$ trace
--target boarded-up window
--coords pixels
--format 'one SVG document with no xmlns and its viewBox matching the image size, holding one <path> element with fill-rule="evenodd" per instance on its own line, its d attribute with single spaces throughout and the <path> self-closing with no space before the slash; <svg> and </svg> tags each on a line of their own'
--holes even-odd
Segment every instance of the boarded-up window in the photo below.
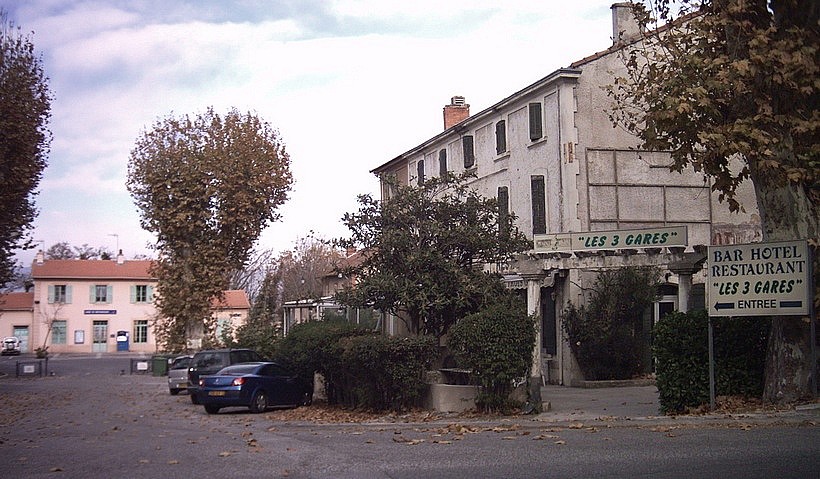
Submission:
<svg viewBox="0 0 820 479">
<path fill-rule="evenodd" d="M 462 137 L 462 141 L 464 161 L 464 168 L 467 169 L 472 168 L 475 164 L 475 160 L 473 140 L 473 135 L 467 135 Z"/>
<path fill-rule="evenodd" d="M 546 212 L 545 189 L 545 183 L 544 176 L 540 175 L 531 177 L 532 216 L 533 234 L 546 234 Z"/>
<path fill-rule="evenodd" d="M 496 151 L 499 155 L 504 153 L 507 151 L 506 132 L 506 127 L 505 122 L 506 121 L 502 120 L 496 123 Z"/>
<path fill-rule="evenodd" d="M 446 149 L 441 149 L 439 152 L 439 173 L 442 177 L 446 175 L 448 170 L 447 161 L 447 153 Z"/>
<path fill-rule="evenodd" d="M 543 137 L 543 130 L 542 107 L 541 103 L 529 103 L 529 132 L 530 140 L 535 141 Z"/>
</svg>

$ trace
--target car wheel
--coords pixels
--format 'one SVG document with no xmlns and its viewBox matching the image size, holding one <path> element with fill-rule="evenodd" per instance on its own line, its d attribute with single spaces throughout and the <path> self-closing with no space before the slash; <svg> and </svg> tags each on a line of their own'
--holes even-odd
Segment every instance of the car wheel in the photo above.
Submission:
<svg viewBox="0 0 820 479">
<path fill-rule="evenodd" d="M 303 395 L 303 397 L 301 402 L 301 406 L 310 406 L 312 403 L 312 395 L 313 397 L 312 391 L 306 391 Z"/>
<path fill-rule="evenodd" d="M 170 390 L 169 390 L 171 395 L 178 395 L 180 391 L 179 389 L 175 388 L 170 388 Z"/>
<path fill-rule="evenodd" d="M 192 404 L 197 405 L 199 405 L 200 404 L 196 393 L 192 392 L 191 391 L 190 397 Z"/>
<path fill-rule="evenodd" d="M 204 405 L 205 411 L 209 414 L 215 414 L 219 412 L 220 408 L 219 406 L 208 404 L 209 405 Z"/>
<path fill-rule="evenodd" d="M 268 405 L 267 402 L 267 397 L 264 391 L 257 391 L 252 399 L 249 407 L 251 412 L 256 413 L 260 413 L 266 410 Z"/>
</svg>

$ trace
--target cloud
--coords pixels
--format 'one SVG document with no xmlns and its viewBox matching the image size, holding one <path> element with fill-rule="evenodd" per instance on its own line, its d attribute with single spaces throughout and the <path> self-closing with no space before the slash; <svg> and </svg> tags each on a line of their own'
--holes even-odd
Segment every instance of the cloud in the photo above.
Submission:
<svg viewBox="0 0 820 479">
<path fill-rule="evenodd" d="M 378 184 L 369 171 L 442 131 L 442 108 L 452 95 L 465 95 L 474 114 L 561 67 L 609 46 L 611 24 L 608 1 L 551 2 L 475 0 L 395 2 L 369 1 L 168 1 L 36 0 L 17 4 L 11 14 L 25 30 L 35 29 L 34 44 L 42 53 L 54 95 L 52 128 L 54 140 L 38 203 L 42 212 L 35 224 L 38 235 L 59 236 L 63 228 L 79 243 L 102 244 L 111 224 L 120 230 L 121 237 L 145 237 L 124 184 L 128 158 L 138 134 L 166 115 L 196 114 L 213 105 L 219 113 L 232 107 L 254 112 L 279 129 L 291 155 L 295 183 L 290 202 L 282 208 L 283 220 L 264 233 L 261 246 L 282 249 L 311 230 L 328 237 L 344 234 L 339 221 L 343 213 L 355 209 L 357 193 L 378 193 Z"/>
</svg>

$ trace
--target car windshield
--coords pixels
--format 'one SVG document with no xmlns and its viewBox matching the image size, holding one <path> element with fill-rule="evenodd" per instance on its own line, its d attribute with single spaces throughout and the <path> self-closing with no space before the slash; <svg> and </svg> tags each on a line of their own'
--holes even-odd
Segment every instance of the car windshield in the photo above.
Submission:
<svg viewBox="0 0 820 479">
<path fill-rule="evenodd" d="M 188 368 L 190 364 L 192 358 L 188 357 L 183 357 L 175 359 L 170 368 L 171 369 L 179 369 Z"/>
<path fill-rule="evenodd" d="M 227 367 L 221 370 L 216 374 L 220 375 L 226 375 L 239 376 L 249 374 L 255 374 L 255 372 L 260 365 L 257 363 L 253 364 L 247 364 L 235 365 Z"/>
</svg>

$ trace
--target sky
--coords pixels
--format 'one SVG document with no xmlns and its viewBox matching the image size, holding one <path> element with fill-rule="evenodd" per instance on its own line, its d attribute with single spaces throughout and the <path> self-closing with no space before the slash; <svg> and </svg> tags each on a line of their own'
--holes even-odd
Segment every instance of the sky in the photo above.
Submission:
<svg viewBox="0 0 820 479">
<path fill-rule="evenodd" d="M 268 226 L 257 243 L 258 250 L 287 251 L 308 234 L 329 240 L 348 235 L 341 216 L 357 210 L 357 194 L 378 195 L 378 181 L 370 171 L 443 131 L 442 109 L 452 96 L 463 95 L 475 114 L 554 71 L 611 45 L 611 0 L 418 0 L 402 2 L 383 0 L 0 0 L 10 19 L 28 33 L 42 60 L 52 93 L 51 150 L 35 202 L 39 211 L 31 238 L 46 248 L 58 242 L 120 250 L 128 257 L 153 254 L 153 236 L 140 227 L 140 216 L 126 187 L 127 163 L 138 136 L 164 117 L 201 114 L 209 107 L 222 114 L 233 108 L 255 114 L 278 130 L 290 156 L 294 183 L 288 202 L 280 208 L 281 220 Z M 17 259 L 29 265 L 35 251 L 18 251 Z"/>
</svg>

